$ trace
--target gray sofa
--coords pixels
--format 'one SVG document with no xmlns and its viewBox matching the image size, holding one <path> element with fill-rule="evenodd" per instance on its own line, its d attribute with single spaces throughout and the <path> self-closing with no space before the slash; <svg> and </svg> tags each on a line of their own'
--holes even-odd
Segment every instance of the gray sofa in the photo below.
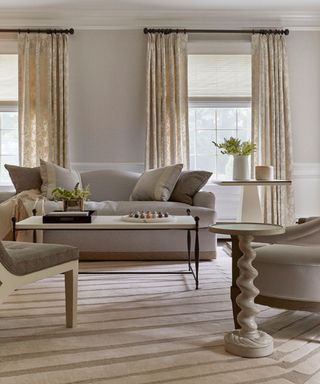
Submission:
<svg viewBox="0 0 320 384">
<path fill-rule="evenodd" d="M 90 201 L 86 202 L 85 209 L 94 209 L 98 215 L 126 215 L 132 210 L 156 210 L 167 211 L 173 215 L 186 215 L 187 208 L 191 210 L 191 215 L 200 217 L 200 259 L 213 259 L 216 255 L 216 237 L 205 228 L 216 221 L 215 205 L 215 199 L 212 193 L 200 191 L 194 196 L 192 205 L 171 201 L 166 202 L 158 201 L 129 201 L 129 197 L 140 175 L 136 173 L 112 170 L 99 170 L 81 173 L 81 178 L 83 186 L 89 185 L 91 193 Z M 172 230 L 168 231 L 44 231 L 44 242 L 74 245 L 79 248 L 81 259 L 110 260 L 128 260 L 132 259 L 149 260 L 163 260 L 168 259 L 173 260 L 185 258 L 186 252 L 186 231 Z M 45 209 L 46 213 L 58 208 L 60 203 L 46 200 Z"/>
</svg>

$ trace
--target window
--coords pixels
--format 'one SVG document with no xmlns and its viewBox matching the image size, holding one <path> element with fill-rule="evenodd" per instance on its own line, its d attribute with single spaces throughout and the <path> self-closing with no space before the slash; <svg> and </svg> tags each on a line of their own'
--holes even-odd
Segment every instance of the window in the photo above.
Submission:
<svg viewBox="0 0 320 384">
<path fill-rule="evenodd" d="M 4 169 L 4 164 L 8 163 L 13 164 L 19 164 L 19 148 L 18 125 L 18 54 L 0 54 L 0 185 L 4 186 L 12 184 L 9 177 L 8 172 Z"/>
<path fill-rule="evenodd" d="M 189 55 L 189 125 L 190 147 L 190 169 L 205 169 L 213 172 L 213 178 L 222 180 L 232 176 L 232 160 L 229 156 L 221 155 L 211 141 L 222 142 L 224 138 L 235 137 L 245 140 L 250 140 L 251 133 L 251 55 Z"/>
</svg>

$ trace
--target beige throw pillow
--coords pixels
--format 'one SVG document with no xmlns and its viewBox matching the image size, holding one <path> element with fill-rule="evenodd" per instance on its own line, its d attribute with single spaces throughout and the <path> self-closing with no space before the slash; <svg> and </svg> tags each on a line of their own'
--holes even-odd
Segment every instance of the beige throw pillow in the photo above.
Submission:
<svg viewBox="0 0 320 384">
<path fill-rule="evenodd" d="M 158 201 L 168 201 L 178 179 L 183 167 L 183 163 L 147 171 L 142 174 L 134 188 L 129 200 L 151 201 L 149 200 Z"/>
<path fill-rule="evenodd" d="M 208 181 L 212 174 L 211 172 L 203 171 L 185 171 L 181 173 L 181 174 L 178 180 L 170 198 L 171 202 L 172 201 L 182 202 L 187 204 L 192 205 L 193 201 L 193 197 Z"/>
<path fill-rule="evenodd" d="M 55 164 L 41 159 L 40 162 L 40 172 L 42 180 L 42 184 L 41 189 L 42 194 L 48 198 L 52 198 L 52 192 L 55 188 L 60 187 L 65 189 L 70 190 L 74 189 L 75 185 L 79 182 L 79 188 L 82 188 L 80 174 L 76 170 L 63 168 Z"/>
<path fill-rule="evenodd" d="M 32 168 L 6 164 L 4 165 L 8 172 L 16 190 L 16 194 L 26 190 L 34 189 L 38 189 L 40 190 L 42 182 L 40 174 L 40 168 L 38 167 Z"/>
</svg>

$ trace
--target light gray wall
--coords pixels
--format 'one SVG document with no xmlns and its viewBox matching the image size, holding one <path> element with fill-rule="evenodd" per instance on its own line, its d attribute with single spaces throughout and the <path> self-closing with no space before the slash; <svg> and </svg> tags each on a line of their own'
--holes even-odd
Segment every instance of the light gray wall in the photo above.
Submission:
<svg viewBox="0 0 320 384">
<path fill-rule="evenodd" d="M 146 41 L 142 30 L 98 31 L 77 31 L 70 39 L 70 94 L 71 162 L 83 170 L 99 167 L 104 168 L 107 162 L 112 167 L 136 170 L 143 168 L 145 135 L 145 61 Z M 295 170 L 294 183 L 296 194 L 296 216 L 320 215 L 320 149 L 320 32 L 291 32 L 288 38 L 289 69 Z"/>
<path fill-rule="evenodd" d="M 288 53 L 290 89 L 292 126 L 293 132 L 293 150 L 295 162 L 320 162 L 320 152 L 319 148 L 320 142 L 320 31 L 308 32 L 298 32 L 292 31 L 288 37 L 288 43 L 287 45 Z"/>
<path fill-rule="evenodd" d="M 145 112 L 145 37 L 142 31 L 81 31 L 77 31 L 70 39 L 70 125 L 71 161 L 84 163 L 111 162 L 144 162 Z"/>
<path fill-rule="evenodd" d="M 141 30 L 109 31 L 89 31 L 77 31 L 70 41 L 70 91 L 71 161 L 76 162 L 143 162 L 144 156 L 145 122 L 145 37 Z M 291 32 L 288 38 L 288 49 L 294 156 L 295 162 L 320 162 L 320 32 Z"/>
</svg>

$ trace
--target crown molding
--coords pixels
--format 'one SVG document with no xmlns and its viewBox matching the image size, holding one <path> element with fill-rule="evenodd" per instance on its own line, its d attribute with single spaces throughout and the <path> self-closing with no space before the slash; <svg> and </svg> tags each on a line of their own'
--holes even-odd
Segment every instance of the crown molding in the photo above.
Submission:
<svg viewBox="0 0 320 384">
<path fill-rule="evenodd" d="M 63 12 L 62 11 L 21 11 L 17 12 L 9 11 L 2 11 L 0 14 L 0 27 L 67 27 L 71 26 L 77 29 L 140 29 L 144 27 L 214 28 L 217 29 L 221 28 L 225 29 L 230 28 L 268 28 L 272 27 L 277 28 L 290 28 L 293 30 L 320 30 L 320 12 L 295 12 L 279 11 L 275 12 L 269 11 L 245 11 L 241 10 L 235 11 L 151 11 L 86 11 L 68 10 Z"/>
</svg>

